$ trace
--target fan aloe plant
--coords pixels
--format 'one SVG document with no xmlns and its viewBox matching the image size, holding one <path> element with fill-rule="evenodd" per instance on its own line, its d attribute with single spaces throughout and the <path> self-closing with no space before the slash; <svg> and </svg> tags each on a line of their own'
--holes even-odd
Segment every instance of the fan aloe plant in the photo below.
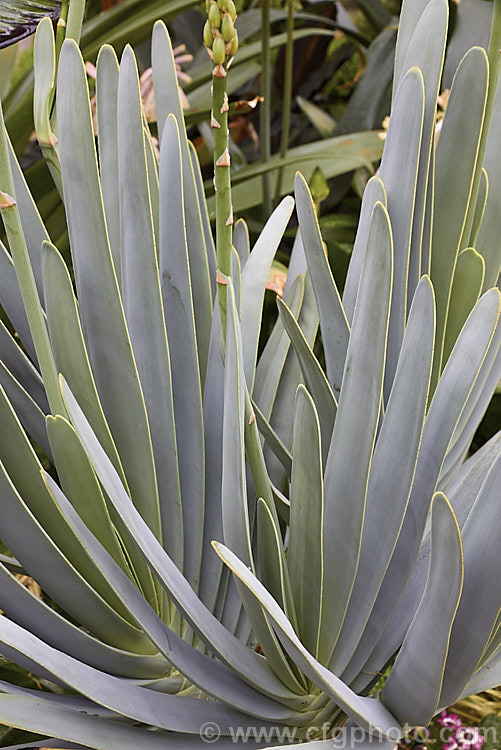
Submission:
<svg viewBox="0 0 501 750">
<path fill-rule="evenodd" d="M 0 721 L 41 735 L 30 747 L 141 748 L 196 748 L 254 743 L 262 747 L 307 741 L 313 749 L 331 745 L 334 728 L 350 717 L 336 742 L 343 746 L 376 742 L 390 749 L 409 724 L 423 724 L 456 698 L 501 683 L 498 574 L 500 435 L 468 458 L 470 441 L 500 377 L 499 309 L 497 223 L 501 198 L 500 132 L 501 100 L 496 94 L 501 2 L 496 0 L 490 50 L 471 49 L 458 68 L 438 144 L 434 139 L 435 111 L 447 30 L 447 0 L 406 0 L 403 8 L 396 59 L 393 110 L 381 167 L 366 189 L 349 275 L 342 301 L 329 270 L 309 189 L 300 174 L 296 180 L 297 237 L 276 325 L 258 360 L 260 324 L 267 272 L 295 205 L 291 196 L 281 201 L 250 253 L 246 224 L 230 222 L 227 160 L 221 161 L 218 246 L 215 252 L 196 155 L 186 135 L 169 37 L 163 23 L 156 24 L 151 49 L 161 145 L 159 165 L 143 117 L 134 52 L 127 47 L 119 65 L 111 47 L 102 47 L 97 64 L 97 153 L 84 65 L 75 40 L 64 41 L 55 81 L 55 40 L 48 20 L 36 32 L 36 128 L 66 209 L 72 265 L 69 269 L 42 224 L 2 124 L 0 135 L 1 210 L 9 248 L 0 247 L 0 300 L 8 320 L 0 326 L 0 496 L 4 515 L 0 537 L 12 554 L 0 562 L 0 653 L 43 679 L 44 691 L 0 683 Z M 33 575 L 45 594 L 40 600 L 15 577 L 20 571 Z M 216 11 L 210 10 L 206 44 L 218 39 Z M 319 326 L 326 366 L 324 371 L 312 350 Z M 381 693 L 371 690 L 390 663 L 392 668 Z M 233 48 L 215 66 L 221 83 Z M 224 117 L 224 88 L 214 87 L 221 105 L 212 117 Z M 232 7 L 223 2 L 214 5 L 224 16 Z"/>
</svg>

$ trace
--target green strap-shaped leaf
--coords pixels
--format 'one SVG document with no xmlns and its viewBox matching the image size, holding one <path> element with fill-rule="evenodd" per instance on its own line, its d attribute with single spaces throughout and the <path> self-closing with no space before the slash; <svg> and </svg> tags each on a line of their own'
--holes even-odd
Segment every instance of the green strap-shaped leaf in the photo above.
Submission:
<svg viewBox="0 0 501 750">
<path fill-rule="evenodd" d="M 49 332 L 56 365 L 59 371 L 73 387 L 96 434 L 120 475 L 123 482 L 126 482 L 120 458 L 101 407 L 89 361 L 80 323 L 79 313 L 70 276 L 62 258 L 55 247 L 45 242 L 42 249 L 42 266 Z M 152 578 L 142 558 L 119 519 L 115 515 L 113 520 L 117 523 L 121 537 L 146 596 L 155 596 Z"/>
<path fill-rule="evenodd" d="M 139 514 L 125 491 L 115 470 L 93 433 L 83 413 L 71 393 L 66 383 L 63 382 L 64 397 L 74 426 L 92 461 L 97 474 L 108 495 L 148 562 L 168 592 L 173 602 L 183 613 L 189 624 L 214 653 L 224 662 L 240 673 L 245 680 L 267 695 L 274 696 L 285 702 L 297 698 L 273 674 L 265 662 L 228 632 L 203 604 L 185 578 L 172 561 Z"/>
<path fill-rule="evenodd" d="M 63 417 L 47 417 L 47 430 L 60 483 L 65 495 L 90 529 L 124 571 L 130 574 L 123 552 L 115 530 L 112 524 L 100 486 L 87 456 L 72 426 Z"/>
<path fill-rule="evenodd" d="M 433 221 L 433 210 L 435 198 L 435 163 L 436 145 L 435 138 L 432 138 L 428 176 L 428 184 L 426 194 L 426 201 L 421 248 L 420 258 L 417 258 L 418 253 L 414 253 L 411 248 L 409 272 L 409 279 L 408 300 L 412 296 L 410 291 L 413 279 L 418 279 L 419 275 L 429 275 L 431 271 L 431 260 Z"/>
<path fill-rule="evenodd" d="M 461 699 L 465 698 L 477 693 L 480 693 L 498 686 L 501 678 L 501 649 L 499 648 L 491 661 L 486 664 L 475 673 L 461 694 Z"/>
<path fill-rule="evenodd" d="M 202 556 L 199 595 L 203 602 L 208 605 L 230 631 L 234 633 L 239 618 L 242 613 L 242 604 L 234 583 L 229 581 L 229 577 L 212 548 L 212 539 L 223 539 L 221 508 L 221 498 L 223 438 L 224 382 L 224 370 L 219 306 L 216 298 L 213 317 L 203 404 L 206 470 L 205 475 L 205 509 Z M 232 257 L 232 277 L 237 291 L 240 287 L 240 267 L 238 255 L 233 248 Z M 214 609 L 217 595 L 218 609 Z"/>
<path fill-rule="evenodd" d="M 271 426 L 287 450 L 292 449 L 293 411 L 290 406 L 293 401 L 298 386 L 303 380 L 301 369 L 295 351 L 290 347 L 282 373 L 279 387 L 277 391 L 270 422 Z M 313 347 L 318 330 L 319 320 L 315 296 L 310 275 L 306 270 L 303 302 L 298 320 L 300 327 L 309 346 Z M 265 453 L 269 476 L 271 481 L 275 486 L 282 487 L 287 476 L 290 476 L 290 472 L 286 473 L 279 460 L 275 458 L 271 451 L 265 447 Z M 294 264 L 290 272 L 296 267 L 305 272 L 306 262 L 301 246 L 296 243 L 295 246 L 298 252 L 293 254 Z"/>
<path fill-rule="evenodd" d="M 188 148 L 197 190 L 198 204 L 201 217 L 206 249 L 207 247 L 207 256 L 212 293 L 214 297 L 215 291 L 216 265 L 216 254 L 214 240 L 212 233 L 205 195 L 205 191 L 198 154 L 195 147 L 191 141 L 188 141 Z"/>
<path fill-rule="evenodd" d="M 0 479 L 3 506 L 10 519 L 9 526 L 2 533 L 4 541 L 22 562 L 26 570 L 36 574 L 41 587 L 68 613 L 104 641 L 116 647 L 151 653 L 152 649 L 144 635 L 118 614 L 94 589 L 92 585 L 100 576 L 73 535 L 68 533 L 69 528 L 60 515 L 49 493 L 45 490 L 42 499 L 47 507 L 45 515 L 52 511 L 58 519 L 59 529 L 64 529 L 59 538 L 64 532 L 67 550 L 71 547 L 70 553 L 75 563 L 75 568 L 45 531 L 23 500 L 6 471 L 5 467 L 1 464 Z M 101 578 L 100 587 L 103 592 L 106 588 Z M 113 598 L 108 589 L 107 593 L 109 600 Z M 53 521 L 51 531 L 57 526 Z M 44 486 L 40 475 L 40 484 Z"/>
<path fill-rule="evenodd" d="M 147 691 L 131 682 L 105 673 L 53 649 L 17 625 L 2 617 L 0 631 L 0 643 L 5 644 L 11 652 L 26 656 L 30 660 L 61 680 L 84 696 L 111 710 L 140 722 L 171 731 L 198 735 L 203 724 L 211 720 L 218 724 L 222 735 L 230 735 L 233 727 L 250 727 L 255 720 L 221 702 L 209 701 L 186 696 L 170 695 L 153 690 Z M 270 727 L 268 722 L 263 721 L 263 726 Z"/>
<path fill-rule="evenodd" d="M 242 306 L 241 310 L 242 332 L 242 340 L 245 378 L 250 393 L 252 393 L 254 381 L 265 288 L 270 266 L 291 216 L 294 205 L 293 197 L 287 196 L 279 205 L 268 220 L 253 248 L 242 272 Z"/>
<path fill-rule="evenodd" d="M 335 702 L 341 708 L 364 729 L 380 731 L 384 734 L 390 730 L 394 733 L 399 730 L 398 722 L 378 700 L 357 696 L 338 678 L 316 660 L 302 644 L 289 621 L 277 603 L 247 567 L 225 546 L 215 542 L 214 547 L 224 562 L 247 588 L 257 602 L 268 614 L 277 633 L 291 657 L 297 665 L 313 682 L 324 690 Z"/>
<path fill-rule="evenodd" d="M 19 381 L 15 377 L 4 363 L 0 360 L 0 384 L 4 390 L 24 429 L 41 448 L 49 459 L 51 459 L 51 451 L 47 440 L 47 436 L 45 428 L 45 414 Z"/>
<path fill-rule="evenodd" d="M 499 251 L 499 213 L 501 209 L 501 178 L 499 141 L 501 132 L 501 86 L 498 86 L 495 97 L 483 165 L 488 175 L 488 194 L 483 219 L 474 245 L 483 257 L 486 265 L 483 292 L 497 283 L 501 262 Z"/>
<path fill-rule="evenodd" d="M 3 362 L 0 362 L 0 382 L 25 431 L 40 447 L 48 458 L 51 459 L 51 453 L 47 438 L 47 434 L 45 430 L 45 414 L 31 396 L 9 370 Z"/>
<path fill-rule="evenodd" d="M 353 654 L 361 636 L 396 544 L 407 506 L 420 443 L 427 400 L 433 353 L 435 320 L 434 297 L 430 281 L 425 276 L 419 284 L 415 294 L 390 396 L 375 447 L 370 471 L 359 563 L 355 582 L 342 631 L 329 666 L 337 674 L 341 674 Z M 378 549 L 377 559 L 373 554 Z"/>
<path fill-rule="evenodd" d="M 462 327 L 478 299 L 482 289 L 485 272 L 485 263 L 482 256 L 473 248 L 467 248 L 458 254 L 451 291 L 445 335 L 443 355 L 443 361 L 446 362 Z"/>
<path fill-rule="evenodd" d="M 480 174 L 479 190 L 478 192 L 473 219 L 469 243 L 469 244 L 475 248 L 479 231 L 482 224 L 485 213 L 489 190 L 489 179 L 486 169 L 483 167 Z"/>
<path fill-rule="evenodd" d="M 335 394 L 340 390 L 349 335 L 349 328 L 337 288 L 328 263 L 312 198 L 304 177 L 298 173 L 295 182 L 295 191 L 299 224 L 303 246 L 307 258 L 319 312 L 328 380 Z"/>
<path fill-rule="evenodd" d="M 243 218 L 239 218 L 236 222 L 234 228 L 233 244 L 239 256 L 242 269 L 243 269 L 250 253 L 250 240 L 249 231 L 246 223 Z"/>
<path fill-rule="evenodd" d="M 23 743 L 23 747 L 38 748 L 42 747 L 79 748 L 85 747 L 79 743 L 74 744 L 77 740 L 86 741 L 85 748 L 116 748 L 119 741 L 125 750 L 131 750 L 144 742 L 144 748 L 159 750 L 165 743 L 164 733 L 148 737 L 151 732 L 135 727 L 119 724 L 117 729 L 116 722 L 96 714 L 92 715 L 82 712 L 77 713 L 62 706 L 49 704 L 45 701 L 37 700 L 35 696 L 2 694 L 0 698 L 0 712 L 3 724 L 45 735 L 38 742 Z M 11 745 L 9 750 L 21 750 L 19 745 Z M 59 737 L 52 740 L 57 725 Z"/>
<path fill-rule="evenodd" d="M 99 52 L 97 62 L 96 85 L 96 101 L 99 155 L 99 168 L 107 230 L 115 271 L 119 284 L 121 279 L 120 224 L 120 200 L 118 164 L 117 125 L 117 109 L 119 66 L 115 51 L 110 45 L 104 45 Z"/>
<path fill-rule="evenodd" d="M 88 530 L 65 498 L 59 495 L 58 500 L 60 510 L 74 532 L 84 543 L 96 565 L 103 572 L 117 596 L 140 627 L 148 636 L 170 663 L 192 682 L 214 698 L 222 700 L 232 706 L 262 719 L 303 724 L 303 717 L 295 715 L 294 711 L 261 694 L 240 679 L 239 675 L 234 673 L 219 661 L 195 649 L 169 628 L 161 621 L 134 585 L 113 562 L 107 552 Z"/>
<path fill-rule="evenodd" d="M 351 324 L 358 290 L 359 281 L 367 244 L 371 216 L 374 206 L 379 201 L 387 208 L 387 198 L 385 188 L 379 176 L 374 176 L 368 181 L 363 195 L 357 232 L 351 256 L 342 298 L 343 306 L 349 324 Z"/>
<path fill-rule="evenodd" d="M 151 212 L 152 216 L 154 234 L 156 247 L 158 252 L 159 236 L 159 190 L 158 161 L 157 153 L 150 129 L 143 111 L 143 133 L 145 145 L 148 183 L 148 190 L 150 197 Z"/>
<path fill-rule="evenodd" d="M 408 277 L 415 198 L 421 149 L 425 94 L 423 76 L 419 68 L 413 67 L 402 78 L 394 102 L 380 169 L 380 175 L 386 190 L 388 211 L 391 223 L 394 247 L 394 261 L 391 314 L 389 323 L 385 377 L 385 403 L 388 400 L 396 369 L 406 323 L 407 311 Z"/>
<path fill-rule="evenodd" d="M 305 388 L 301 385 L 297 391 L 294 410 L 293 460 L 290 492 L 290 514 L 288 555 L 287 560 L 298 621 L 298 633 L 309 652 L 317 655 L 319 615 L 322 607 L 321 596 L 323 574 L 321 549 L 320 544 L 324 502 L 320 426 L 314 402 Z"/>
<path fill-rule="evenodd" d="M 501 481 L 501 455 L 493 465 L 488 474 L 462 531 L 465 563 L 465 576 L 463 593 L 451 635 L 451 641 L 440 699 L 440 705 L 448 705 L 455 701 L 470 677 L 481 656 L 487 641 L 499 616 L 499 603 L 501 599 L 501 582 L 498 572 L 496 553 L 501 533 L 501 516 L 499 512 L 499 489 Z M 471 628 L 472 612 L 475 618 L 475 628 Z"/>
<path fill-rule="evenodd" d="M 407 71 L 405 65 L 405 61 L 411 41 L 415 32 L 416 27 L 424 11 L 430 3 L 430 0 L 404 0 L 400 14 L 395 59 L 394 79 L 393 98 L 395 98 L 400 81 Z"/>
<path fill-rule="evenodd" d="M 2 362 L 30 395 L 45 414 L 49 411 L 47 399 L 40 374 L 6 327 L 0 320 L 0 354 Z"/>
<path fill-rule="evenodd" d="M 278 532 L 271 513 L 267 505 L 262 499 L 258 499 L 257 508 L 257 544 L 260 579 L 267 589 L 291 618 L 295 618 L 295 612 L 288 612 L 286 586 L 284 578 L 283 562 L 280 555 L 281 539 L 278 539 Z"/>
<path fill-rule="evenodd" d="M 198 341 L 195 327 L 190 268 L 184 223 L 182 219 L 184 212 L 183 192 L 180 188 L 182 183 L 181 150 L 177 122 L 173 116 L 169 116 L 165 124 L 161 148 L 160 174 L 160 228 L 159 267 L 166 328 L 171 358 L 172 384 L 182 504 L 184 545 L 183 556 L 183 569 L 187 578 L 196 589 L 199 582 L 204 512 L 204 437 L 201 388 L 197 350 Z"/>
<path fill-rule="evenodd" d="M 88 418 L 101 442 L 124 481 L 125 479 L 119 456 L 101 407 L 89 361 L 81 327 L 77 302 L 68 270 L 58 250 L 52 244 L 45 242 L 42 249 L 42 262 L 44 293 L 46 300 L 47 320 L 52 349 L 58 372 L 63 374 L 82 404 Z"/>
<path fill-rule="evenodd" d="M 245 438 L 244 434 L 245 408 L 245 382 L 242 343 L 232 283 L 228 278 L 227 283 L 228 305 L 225 364 L 222 476 L 222 498 L 223 534 L 225 542 L 238 552 L 249 567 L 254 570 L 245 469 Z M 242 598 L 249 618 L 262 649 L 270 661 L 274 670 L 291 689 L 300 691 L 301 687 L 284 658 L 274 635 L 261 610 L 248 602 L 248 593 L 244 590 Z M 283 553 L 280 539 L 268 534 L 268 549 L 274 543 L 273 553 L 268 550 L 268 555 L 282 563 Z M 285 586 L 282 586 L 283 575 L 278 574 L 281 581 L 281 592 L 286 597 Z M 265 581 L 268 576 L 274 581 L 274 573 L 264 573 Z M 247 445 L 247 451 L 252 470 L 254 465 Z M 270 489 L 270 498 L 265 498 L 273 503 Z"/>
<path fill-rule="evenodd" d="M 453 512 L 445 495 L 438 493 L 434 498 L 432 506 L 431 554 L 427 583 L 418 608 L 407 632 L 401 648 L 384 687 L 383 700 L 392 712 L 402 721 L 406 721 L 413 725 L 427 726 L 439 707 L 440 694 L 448 650 L 451 631 L 458 607 L 463 583 L 463 555 L 460 532 Z"/>
<path fill-rule="evenodd" d="M 275 432 L 266 418 L 253 401 L 253 406 L 259 430 L 270 448 L 282 464 L 289 476 L 292 468 L 292 455 L 282 442 L 276 432 Z"/>
<path fill-rule="evenodd" d="M 440 481 L 444 481 L 447 476 L 453 475 L 460 465 L 462 461 L 499 382 L 501 371 L 501 326 L 498 325 L 474 385 L 469 393 L 449 446 L 441 471 Z"/>
<path fill-rule="evenodd" d="M 145 750 L 164 750 L 171 741 L 184 750 L 203 750 L 208 743 L 197 734 L 192 735 L 178 734 L 170 732 L 153 732 L 148 729 L 128 725 L 100 717 L 63 709 L 57 706 L 49 706 L 34 699 L 20 696 L 2 694 L 0 698 L 0 721 L 9 726 L 20 727 L 40 734 L 53 736 L 56 726 L 59 740 L 56 744 L 43 743 L 48 747 L 82 747 L 81 742 L 96 750 L 135 750 L 139 747 Z M 225 748 L 234 747 L 234 737 L 220 737 L 217 745 Z M 77 744 L 64 744 L 72 741 Z"/>
<path fill-rule="evenodd" d="M 12 259 L 2 242 L 0 242 L 0 302 L 13 326 L 15 330 L 18 334 L 33 362 L 37 362 L 36 354 L 26 313 L 23 303 L 18 281 Z"/>
<path fill-rule="evenodd" d="M 363 267 L 348 347 L 342 388 L 325 470 L 324 485 L 324 507 L 322 537 L 322 554 L 324 574 L 322 596 L 323 605 L 319 634 L 319 657 L 329 660 L 339 634 L 345 615 L 357 570 L 370 465 L 380 413 L 385 360 L 385 352 L 392 283 L 392 259 L 393 251 L 390 221 L 386 209 L 378 202 L 373 211 L 367 249 Z"/>
<path fill-rule="evenodd" d="M 159 21 L 154 26 L 152 40 L 152 61 L 158 129 L 161 140 L 167 117 L 171 112 L 177 121 L 182 159 L 184 210 L 189 261 L 193 290 L 193 304 L 197 337 L 198 355 L 202 387 L 205 379 L 210 338 L 210 333 L 214 279 L 210 277 L 209 254 L 213 252 L 213 248 L 207 249 L 205 240 L 203 222 L 199 206 L 198 192 L 187 139 L 184 119 L 178 91 L 178 83 L 170 39 L 164 23 Z M 175 187 L 180 190 L 180 182 Z"/>
<path fill-rule="evenodd" d="M 455 75 L 448 104 L 436 150 L 436 183 L 431 264 L 431 276 L 436 292 L 437 316 L 437 337 L 432 386 L 433 391 L 445 361 L 443 348 L 445 339 L 451 291 L 457 257 L 460 250 L 476 165 L 481 132 L 483 123 L 488 81 L 488 64 L 486 52 L 480 47 L 474 47 L 465 55 Z M 464 103 L 467 96 L 471 105 L 465 111 Z M 462 153 L 462 158 L 457 159 L 458 147 Z M 470 238 L 465 238 L 465 246 Z"/>
<path fill-rule="evenodd" d="M 212 549 L 211 543 L 213 539 L 223 539 L 221 508 L 222 463 L 224 390 L 224 367 L 221 348 L 222 337 L 218 302 L 216 298 L 213 316 L 211 336 L 203 402 L 203 423 L 205 443 L 205 507 L 202 558 L 200 569 L 200 577 L 199 596 L 205 605 L 212 611 L 214 606 L 222 569 L 222 565 Z"/>
<path fill-rule="evenodd" d="M 259 405 L 260 410 L 269 418 L 271 414 L 279 382 L 290 345 L 290 339 L 279 316 L 263 350 L 256 369 L 253 393 L 253 398 Z M 302 277 L 297 277 L 292 286 L 287 296 L 287 304 L 293 316 L 297 319 L 301 308 L 304 292 L 304 281 Z"/>
<path fill-rule="evenodd" d="M 449 496 L 460 527 L 462 527 L 471 506 L 479 491 L 489 467 L 501 448 L 501 431 L 499 431 L 463 463 L 460 469 L 451 481 L 440 487 L 441 491 L 446 491 Z M 458 498 L 464 494 L 464 504 Z M 466 515 L 463 515 L 463 507 L 467 508 Z M 470 485 L 473 477 L 474 485 Z"/>
<path fill-rule="evenodd" d="M 44 381 L 51 410 L 55 413 L 64 413 L 57 381 L 57 374 L 51 350 L 44 314 L 35 276 L 34 265 L 39 267 L 38 263 L 32 264 L 16 198 L 13 171 L 10 162 L 10 154 L 12 150 L 9 143 L 2 111 L 0 106 L 0 182 L 2 186 L 0 206 L 0 211 L 14 266 L 24 308 L 33 340 L 36 355 Z M 38 258 L 40 246 L 37 250 Z"/>
<path fill-rule="evenodd" d="M 301 238 L 301 234 L 300 231 L 296 231 L 288 266 L 287 277 L 284 292 L 284 297 L 286 298 L 294 282 L 298 276 L 303 276 L 306 282 L 306 276 L 308 271 L 306 258 Z"/>
<path fill-rule="evenodd" d="M 429 564 L 430 540 L 429 534 L 422 541 L 418 558 L 404 592 L 392 617 L 385 628 L 385 636 L 379 642 L 363 668 L 363 671 L 355 682 L 357 689 L 364 689 L 364 672 L 366 683 L 370 681 L 367 677 L 384 667 L 400 646 L 422 595 L 426 581 L 426 571 Z M 464 464 L 464 475 L 458 472 L 457 484 L 450 485 L 448 491 L 452 507 L 460 528 L 462 529 L 489 469 L 498 456 L 501 445 L 501 436 L 498 434 Z"/>
<path fill-rule="evenodd" d="M 55 92 L 56 56 L 55 38 L 52 24 L 49 18 L 45 17 L 41 21 L 37 28 L 34 46 L 34 95 L 33 100 L 35 129 L 41 150 L 55 185 L 62 198 L 61 170 L 56 145 L 58 140 L 52 130 L 50 118 Z"/>
<path fill-rule="evenodd" d="M 181 569 L 183 564 L 183 523 L 173 399 L 170 358 L 158 270 L 156 246 L 150 198 L 139 81 L 135 58 L 131 48 L 126 46 L 121 63 L 118 88 L 118 166 L 120 192 L 121 246 L 121 289 L 126 320 L 146 406 L 153 450 L 158 488 L 158 519 L 153 529 L 161 529 L 161 537 L 172 558 Z"/>
<path fill-rule="evenodd" d="M 8 140 L 9 157 L 15 194 L 31 264 L 38 292 L 43 306 L 43 297 L 41 267 L 41 251 L 42 242 L 50 239 L 39 212 L 28 186 L 10 141 Z"/>
<path fill-rule="evenodd" d="M 402 79 L 412 67 L 416 66 L 421 70 L 424 81 L 424 113 L 420 155 L 414 207 L 414 215 L 411 242 L 407 297 L 411 298 L 421 275 L 429 272 L 429 235 L 432 219 L 430 213 L 432 209 L 433 173 L 433 157 L 436 105 L 442 73 L 448 27 L 448 0 L 432 0 L 428 3 L 418 0 L 414 3 L 408 1 L 404 7 L 399 31 L 400 39 L 397 44 L 394 86 L 394 98 Z"/>
<path fill-rule="evenodd" d="M 97 165 L 86 75 L 81 55 L 74 41 L 66 39 L 61 53 L 58 77 L 57 114 L 60 133 L 59 143 L 66 213 L 83 331 L 90 360 L 104 412 L 123 464 L 129 488 L 136 504 L 159 537 L 158 496 L 150 434 L 144 401 L 124 317 L 109 245 Z"/>
<path fill-rule="evenodd" d="M 349 721 L 344 724 L 342 729 L 336 733 L 335 744 L 340 750 L 348 750 L 348 748 L 352 748 L 355 743 L 360 750 L 391 750 L 394 746 L 394 742 L 366 733 L 358 726 L 353 722 Z M 301 750 L 301 748 L 309 748 L 309 750 L 331 750 L 333 743 L 333 738 L 328 739 L 307 741 L 300 744 L 288 745 L 293 750 Z M 311 727 L 311 732 L 307 733 L 307 737 L 316 736 L 316 729 L 320 734 L 323 728 L 317 724 Z M 271 745 L 262 750 L 270 750 L 275 746 Z"/>
<path fill-rule="evenodd" d="M 0 587 L 4 613 L 12 620 L 33 633 L 51 646 L 104 671 L 131 679 L 155 679 L 165 674 L 167 662 L 160 654 L 150 655 L 121 650 L 113 647 L 73 624 L 32 593 L 2 565 L 0 565 Z"/>
<path fill-rule="evenodd" d="M 222 470 L 221 505 L 224 541 L 254 570 L 250 530 L 249 511 L 247 505 L 247 487 L 245 471 L 244 426 L 245 407 L 244 393 L 242 344 L 232 283 L 229 279 L 227 284 L 228 308 L 225 361 Z"/>
<path fill-rule="evenodd" d="M 277 303 L 279 315 L 290 338 L 295 352 L 298 358 L 304 380 L 313 399 L 319 416 L 322 438 L 322 460 L 325 465 L 337 410 L 337 403 L 326 376 L 294 317 L 288 307 L 281 299 L 277 297 Z"/>
<path fill-rule="evenodd" d="M 374 647 L 378 642 L 407 582 L 417 557 L 432 495 L 436 488 L 442 466 L 451 438 L 469 394 L 474 386 L 495 333 L 499 314 L 500 298 L 498 290 L 491 290 L 481 298 L 470 315 L 458 339 L 440 380 L 429 408 L 424 427 L 408 508 L 393 555 L 356 654 L 342 677 L 350 683 L 363 667 Z"/>
</svg>

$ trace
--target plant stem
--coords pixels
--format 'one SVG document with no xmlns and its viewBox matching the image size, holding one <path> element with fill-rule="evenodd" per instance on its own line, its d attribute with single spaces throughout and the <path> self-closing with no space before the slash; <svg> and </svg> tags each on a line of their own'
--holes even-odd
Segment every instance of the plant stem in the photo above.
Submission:
<svg viewBox="0 0 501 750">
<path fill-rule="evenodd" d="M 76 40 L 74 41 L 79 45 L 81 33 L 85 6 L 85 0 L 70 0 L 67 21 L 66 34 L 66 38 Z"/>
<path fill-rule="evenodd" d="M 55 415 L 67 415 L 59 388 L 59 381 L 45 321 L 27 248 L 18 208 L 15 199 L 15 194 L 9 156 L 8 138 L 5 127 L 2 110 L 0 105 L 0 209 L 6 232 L 24 305 L 51 411 Z"/>
<path fill-rule="evenodd" d="M 261 31 L 261 95 L 263 99 L 260 111 L 260 152 L 262 164 L 266 164 L 271 156 L 271 139 L 270 132 L 271 110 L 271 69 L 270 46 L 270 0 L 262 0 Z M 263 205 L 263 217 L 266 221 L 271 214 L 272 206 L 270 173 L 266 171 L 262 177 Z"/>
<path fill-rule="evenodd" d="M 64 39 L 65 39 L 67 23 L 68 11 L 69 0 L 62 0 L 60 16 L 58 23 L 57 22 L 56 39 L 55 43 L 56 45 L 56 72 L 58 67 L 60 53 Z"/>
<path fill-rule="evenodd" d="M 281 139 L 280 142 L 280 157 L 283 159 L 286 155 L 288 149 L 289 141 L 290 119 L 292 98 L 293 72 L 293 64 L 294 42 L 293 36 L 294 28 L 294 0 L 288 0 L 288 9 L 286 33 L 287 37 L 285 56 L 283 99 L 282 111 L 283 110 Z M 275 204 L 280 199 L 283 174 L 283 167 L 281 167 L 278 173 L 275 195 Z"/>
<path fill-rule="evenodd" d="M 231 276 L 232 256 L 233 212 L 231 197 L 231 185 L 228 120 L 227 70 L 238 48 L 238 33 L 234 26 L 236 11 L 233 0 L 206 0 L 207 20 L 204 27 L 203 37 L 206 49 L 214 65 L 212 73 L 212 100 L 211 123 L 214 145 L 214 182 L 216 209 L 216 249 L 218 274 L 217 279 L 217 289 L 223 338 L 226 332 L 227 292 L 225 278 Z"/>
<path fill-rule="evenodd" d="M 484 119 L 471 195 L 468 209 L 468 213 L 463 234 L 464 240 L 463 244 L 465 248 L 469 243 L 474 217 L 480 182 L 481 173 L 487 142 L 499 75 L 501 47 L 501 0 L 494 0 L 490 37 L 488 50 L 489 72 L 489 80 L 487 98 Z"/>
<path fill-rule="evenodd" d="M 231 196 L 231 183 L 230 162 L 228 144 L 228 109 L 226 86 L 226 77 L 213 76 L 212 121 L 211 120 L 214 140 L 214 181 L 216 205 L 216 246 L 218 271 L 226 276 L 231 276 L 233 214 Z M 221 318 L 222 330 L 226 332 L 226 312 L 227 308 L 226 291 L 226 285 L 219 283 L 217 287 Z"/>
</svg>

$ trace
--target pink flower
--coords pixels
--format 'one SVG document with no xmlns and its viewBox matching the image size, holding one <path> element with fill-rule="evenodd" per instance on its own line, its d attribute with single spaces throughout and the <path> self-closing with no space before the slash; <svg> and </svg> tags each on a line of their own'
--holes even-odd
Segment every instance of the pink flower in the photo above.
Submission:
<svg viewBox="0 0 501 750">
<path fill-rule="evenodd" d="M 456 740 L 460 750 L 481 750 L 485 740 L 478 727 L 461 727 L 456 730 Z"/>
<path fill-rule="evenodd" d="M 449 714 L 445 709 L 441 713 L 439 718 L 437 718 L 437 723 L 441 724 L 443 727 L 448 728 L 455 730 L 459 729 L 462 726 L 460 718 L 455 714 L 451 713 Z"/>
</svg>

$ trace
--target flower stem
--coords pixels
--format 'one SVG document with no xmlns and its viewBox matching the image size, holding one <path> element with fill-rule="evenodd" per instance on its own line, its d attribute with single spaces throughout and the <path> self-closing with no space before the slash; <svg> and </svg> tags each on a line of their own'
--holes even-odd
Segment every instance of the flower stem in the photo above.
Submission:
<svg viewBox="0 0 501 750">
<path fill-rule="evenodd" d="M 212 121 L 214 144 L 214 181 L 216 204 L 216 246 L 218 271 L 227 276 L 231 275 L 232 239 L 233 219 L 231 192 L 230 159 L 228 145 L 228 121 L 227 106 L 226 77 L 213 77 L 213 102 Z M 226 286 L 218 283 L 218 293 L 222 325 L 225 332 L 226 310 Z"/>
<path fill-rule="evenodd" d="M 57 72 L 60 53 L 64 39 L 65 39 L 67 23 L 68 11 L 69 0 L 62 0 L 61 7 L 60 17 L 57 24 L 56 37 L 56 70 Z"/>
<path fill-rule="evenodd" d="M 208 16 L 203 33 L 205 47 L 214 65 L 212 76 L 212 101 L 211 122 L 214 144 L 214 183 L 216 206 L 216 246 L 218 277 L 218 297 L 223 335 L 226 330 L 227 290 L 223 278 L 231 275 L 232 256 L 233 212 L 231 197 L 231 185 L 228 120 L 227 71 L 238 48 L 238 35 L 234 26 L 236 12 L 233 0 L 206 0 L 206 8 Z"/>
</svg>

